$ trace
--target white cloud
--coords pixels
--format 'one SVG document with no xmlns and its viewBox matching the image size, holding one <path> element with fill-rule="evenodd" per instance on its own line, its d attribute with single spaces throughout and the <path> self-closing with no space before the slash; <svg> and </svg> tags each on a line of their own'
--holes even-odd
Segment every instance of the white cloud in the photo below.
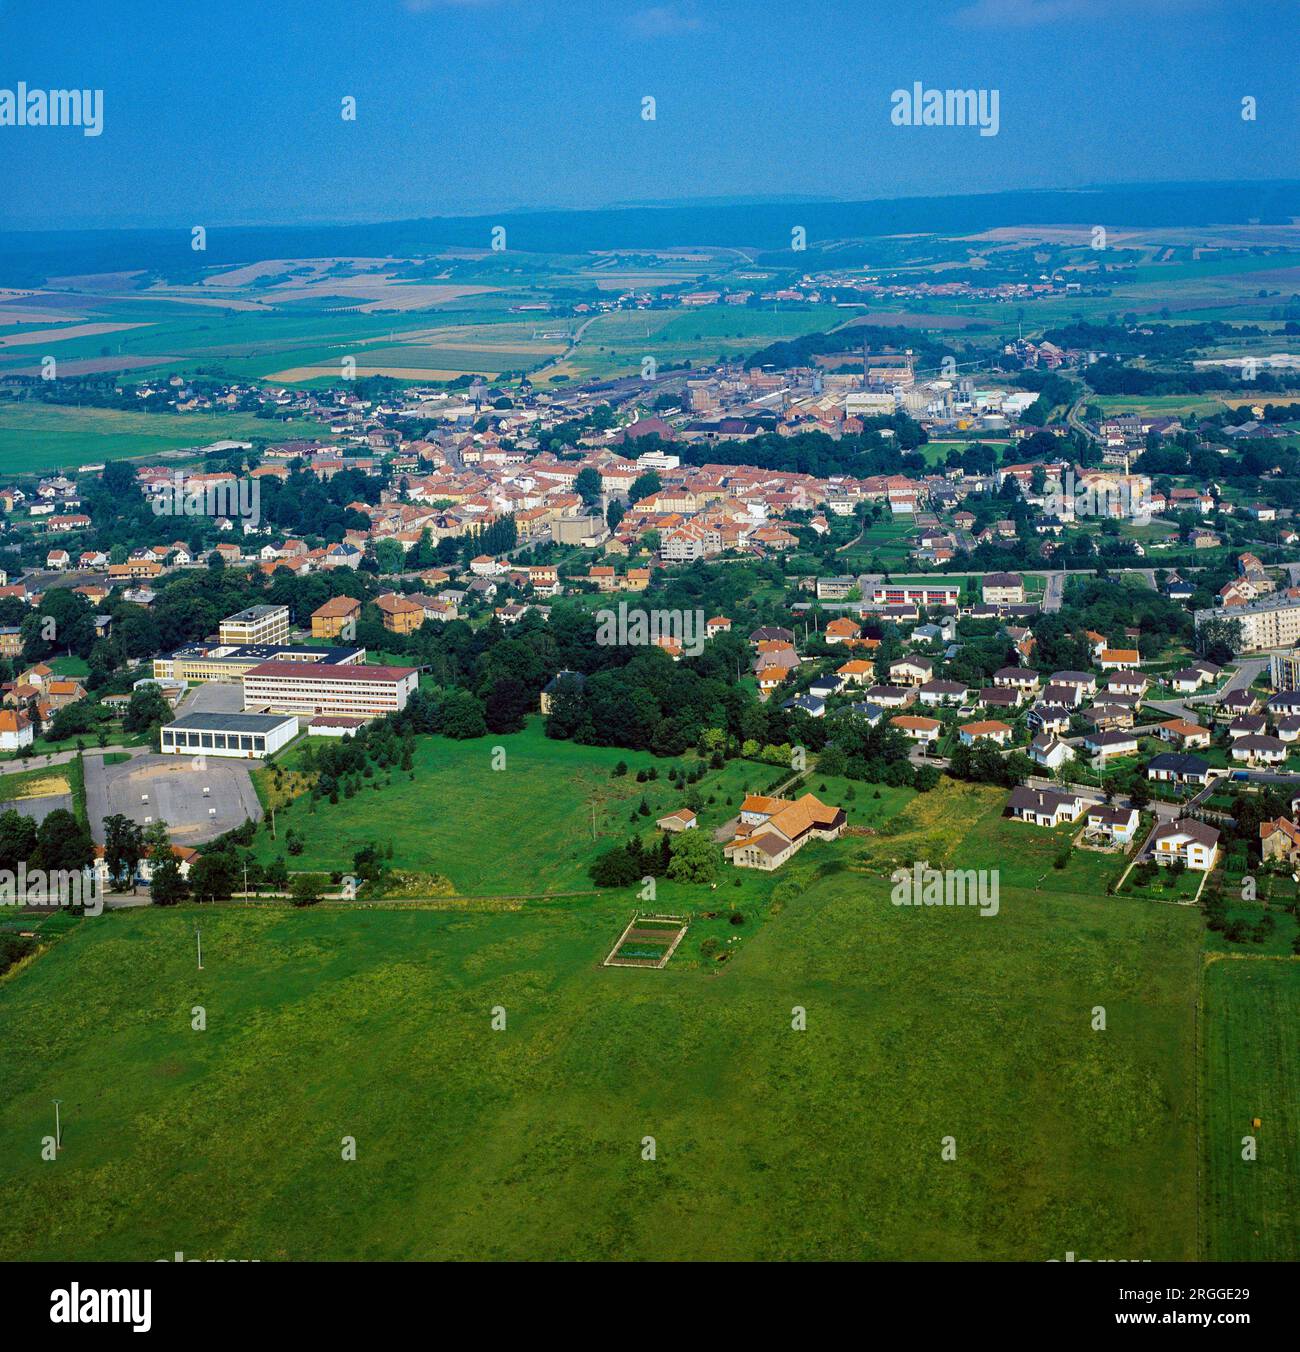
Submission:
<svg viewBox="0 0 1300 1352">
<path fill-rule="evenodd" d="M 649 7 L 638 11 L 628 18 L 627 26 L 634 35 L 644 38 L 653 38 L 678 35 L 698 31 L 703 27 L 702 21 L 694 15 L 684 11 L 674 4 Z"/>
<path fill-rule="evenodd" d="M 1216 0 L 972 0 L 956 12 L 954 21 L 965 26 L 980 27 L 1030 27 L 1072 20 L 1104 20 L 1146 14 L 1158 15 L 1175 11 L 1208 7 Z"/>
<path fill-rule="evenodd" d="M 498 0 L 401 0 L 402 7 L 413 13 L 421 13 L 441 8 L 482 8 L 496 4 Z"/>
</svg>

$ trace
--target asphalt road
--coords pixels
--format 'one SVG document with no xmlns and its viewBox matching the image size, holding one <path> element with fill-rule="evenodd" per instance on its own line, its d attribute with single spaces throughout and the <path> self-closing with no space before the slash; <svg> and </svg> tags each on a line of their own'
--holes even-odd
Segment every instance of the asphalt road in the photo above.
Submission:
<svg viewBox="0 0 1300 1352">
<path fill-rule="evenodd" d="M 1040 609 L 1045 613 L 1056 612 L 1060 610 L 1063 602 L 1065 587 L 1065 575 L 1060 572 L 1047 574 L 1044 594 Z"/>
</svg>

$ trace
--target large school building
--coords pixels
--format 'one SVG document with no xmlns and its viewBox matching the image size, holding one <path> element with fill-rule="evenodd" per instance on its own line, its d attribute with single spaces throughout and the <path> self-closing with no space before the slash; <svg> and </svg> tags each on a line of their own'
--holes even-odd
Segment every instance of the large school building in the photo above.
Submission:
<svg viewBox="0 0 1300 1352">
<path fill-rule="evenodd" d="M 365 663 L 365 648 L 327 648 L 302 644 L 200 644 L 186 646 L 168 655 L 153 659 L 154 678 L 197 682 L 238 683 L 250 669 L 271 661 L 340 666 Z"/>
<path fill-rule="evenodd" d="M 268 661 L 252 668 L 243 675 L 244 705 L 246 711 L 271 711 L 308 715 L 381 716 L 401 710 L 418 685 L 418 668 L 359 665 L 306 664 L 284 661 Z"/>
</svg>

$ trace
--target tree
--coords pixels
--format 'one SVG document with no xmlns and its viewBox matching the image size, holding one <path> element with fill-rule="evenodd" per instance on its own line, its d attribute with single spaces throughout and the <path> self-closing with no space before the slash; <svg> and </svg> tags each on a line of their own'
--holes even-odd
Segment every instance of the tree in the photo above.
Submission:
<svg viewBox="0 0 1300 1352">
<path fill-rule="evenodd" d="M 140 825 L 119 813 L 104 818 L 105 841 L 105 861 L 112 887 L 116 890 L 123 888 L 134 878 L 145 849 L 144 833 Z"/>
<path fill-rule="evenodd" d="M 412 567 L 422 570 L 433 567 L 437 561 L 436 551 L 431 539 L 430 531 L 426 528 L 421 531 L 419 540 L 413 549 L 410 556 Z"/>
<path fill-rule="evenodd" d="M 647 470 L 637 476 L 633 482 L 629 491 L 629 500 L 634 504 L 646 498 L 652 497 L 662 489 L 662 482 L 659 475 L 653 470 Z"/>
<path fill-rule="evenodd" d="M 146 732 L 159 726 L 170 719 L 172 710 L 157 685 L 149 684 L 140 687 L 133 692 L 123 718 L 123 730 L 129 733 Z"/>
<path fill-rule="evenodd" d="M 56 710 L 48 725 L 47 734 L 50 740 L 61 741 L 94 731 L 97 724 L 99 707 L 88 700 L 77 700 Z"/>
<path fill-rule="evenodd" d="M 32 857 L 37 843 L 37 826 L 34 821 L 15 810 L 11 809 L 0 814 L 0 869 L 16 873 L 19 864 L 24 863 Z"/>
<path fill-rule="evenodd" d="M 449 692 L 443 700 L 440 712 L 441 730 L 444 736 L 454 739 L 468 739 L 485 735 L 487 730 L 482 704 L 474 695 L 467 691 L 457 689 Z"/>
<path fill-rule="evenodd" d="M 502 677 L 493 684 L 486 701 L 485 718 L 487 729 L 495 733 L 510 733 L 522 730 L 526 716 L 533 708 L 535 701 L 533 693 L 520 681 L 511 677 Z"/>
<path fill-rule="evenodd" d="M 232 855 L 228 851 L 210 850 L 190 866 L 189 887 L 195 900 L 202 901 L 228 900 L 232 895 L 237 881 L 235 863 Z"/>
<path fill-rule="evenodd" d="M 580 495 L 585 505 L 589 507 L 598 502 L 602 494 L 602 486 L 599 474 L 594 468 L 587 466 L 580 471 L 574 480 L 574 491 Z"/>
<path fill-rule="evenodd" d="M 290 888 L 292 903 L 295 907 L 307 907 L 319 903 L 321 899 L 319 888 L 313 874 L 295 874 Z"/>
<path fill-rule="evenodd" d="M 670 846 L 671 855 L 667 871 L 669 878 L 680 882 L 705 884 L 715 882 L 721 869 L 722 859 L 721 850 L 708 833 L 697 828 L 681 832 L 673 837 Z"/>
<path fill-rule="evenodd" d="M 36 846 L 31 859 L 32 865 L 49 873 L 60 871 L 79 871 L 93 864 L 94 850 L 89 831 L 79 822 L 72 812 L 65 809 L 55 809 L 46 816 L 38 828 Z"/>
<path fill-rule="evenodd" d="M 145 833 L 145 842 L 151 867 L 150 887 L 152 899 L 155 905 L 168 906 L 177 904 L 189 894 L 189 884 L 182 874 L 180 862 L 176 857 L 170 841 L 166 824 L 159 818 L 150 825 Z"/>
<path fill-rule="evenodd" d="M 376 545 L 374 549 L 375 558 L 380 572 L 384 574 L 393 574 L 402 570 L 405 562 L 405 552 L 398 542 L 388 539 L 382 539 Z"/>
<path fill-rule="evenodd" d="M 1222 665 L 1231 660 L 1242 645 L 1242 623 L 1238 620 L 1214 618 L 1197 626 L 1196 633 L 1197 645 L 1202 654 L 1211 662 Z"/>
</svg>

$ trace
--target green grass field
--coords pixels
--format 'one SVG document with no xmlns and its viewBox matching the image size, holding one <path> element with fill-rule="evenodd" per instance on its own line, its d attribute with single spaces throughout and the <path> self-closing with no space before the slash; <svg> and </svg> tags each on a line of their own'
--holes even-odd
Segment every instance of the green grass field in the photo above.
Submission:
<svg viewBox="0 0 1300 1352">
<path fill-rule="evenodd" d="M 418 739 L 413 778 L 399 771 L 372 780 L 354 798 L 319 804 L 314 814 L 305 796 L 277 814 L 277 840 L 259 829 L 255 852 L 266 861 L 283 852 L 285 831 L 295 829 L 305 840 L 304 854 L 288 861 L 291 867 L 335 871 L 350 869 L 354 852 L 371 842 L 392 843 L 394 867 L 446 876 L 462 895 L 527 895 L 590 889 L 587 867 L 596 855 L 636 833 L 653 832 L 655 819 L 684 805 L 684 794 L 666 780 L 671 761 L 658 761 L 646 754 L 546 740 L 538 718 L 523 733 L 458 742 L 440 738 Z M 745 791 L 762 792 L 781 772 L 779 767 L 736 759 L 693 786 L 706 801 L 699 817 L 704 828 L 716 828 L 735 815 Z M 658 779 L 637 784 L 636 772 L 656 767 Z M 273 772 L 261 769 L 254 775 L 264 794 Z M 504 769 L 493 769 L 495 747 L 504 749 Z M 644 797 L 651 814 L 630 820 Z M 865 813 L 870 790 L 859 784 L 860 808 Z M 611 771 L 622 760 L 630 772 L 615 779 Z M 301 763 L 292 751 L 283 760 L 287 770 Z M 678 762 L 688 768 L 699 763 L 692 756 Z"/>
<path fill-rule="evenodd" d="M 1247 958 L 1214 960 L 1206 969 L 1203 984 L 1201 1054 L 1204 1106 L 1202 1142 L 1205 1205 L 1203 1215 L 1205 1256 L 1212 1260 L 1295 1261 L 1300 1252 L 1300 1177 L 1296 1169 L 1300 1141 L 1300 960 Z M 1243 1137 L 1255 1137 L 1257 1159 L 1243 1160 Z"/>
<path fill-rule="evenodd" d="M 0 990 L 0 1021 L 24 1035 L 0 1040 L 0 1151 L 8 1185 L 0 1220 L 0 1258 L 264 1258 L 1031 1259 L 1063 1256 L 1191 1259 L 1196 1254 L 1194 989 L 1201 963 L 1197 915 L 1105 896 L 1098 881 L 1114 863 L 1081 856 L 1053 872 L 1053 835 L 1000 819 L 1001 794 L 952 784 L 910 801 L 877 835 L 810 847 L 765 884 L 778 884 L 760 924 L 742 927 L 724 965 L 700 961 L 701 920 L 664 971 L 598 966 L 638 904 L 631 891 L 513 905 L 449 903 L 440 908 L 198 909 L 121 912 L 83 923 Z M 999 915 L 890 905 L 888 870 L 915 859 L 1003 869 Z M 495 856 L 523 852 L 564 813 L 533 801 L 520 785 L 503 835 L 471 793 L 463 811 L 479 844 L 475 878 L 514 878 Z M 64 1150 L 55 1164 L 40 1160 L 54 1096 L 63 1099 Z M 682 888 L 666 910 L 698 912 L 724 904 L 720 889 Z M 205 971 L 195 971 L 193 928 L 203 925 Z M 1107 1031 L 1091 1031 L 1094 1006 L 1107 1008 Z M 492 1007 L 508 1011 L 505 1032 L 490 1030 Z M 207 1031 L 191 1031 L 193 1006 L 205 1007 Z M 807 1010 L 807 1031 L 791 1030 L 794 1006 Z M 956 1138 L 956 1160 L 941 1159 L 943 1138 Z M 356 1138 L 356 1162 L 340 1158 L 347 1136 Z"/>
<path fill-rule="evenodd" d="M 56 470 L 75 471 L 78 465 L 132 457 L 143 457 L 181 448 L 202 446 L 218 440 L 259 438 L 268 441 L 328 434 L 325 426 L 303 420 L 283 423 L 241 414 L 150 414 L 60 405 L 0 403 L 0 463 L 8 472 L 43 473 Z"/>
</svg>

